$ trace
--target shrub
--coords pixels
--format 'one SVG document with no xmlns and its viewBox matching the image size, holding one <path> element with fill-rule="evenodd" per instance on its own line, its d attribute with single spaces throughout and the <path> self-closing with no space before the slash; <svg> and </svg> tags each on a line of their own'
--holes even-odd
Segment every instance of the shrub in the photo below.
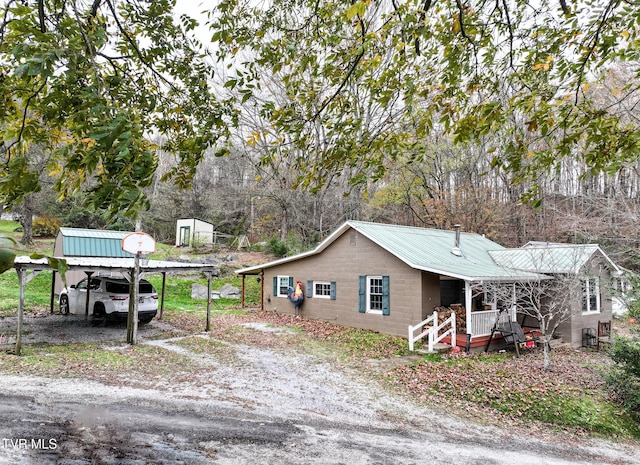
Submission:
<svg viewBox="0 0 640 465">
<path fill-rule="evenodd" d="M 285 257 L 288 252 L 288 246 L 283 242 L 276 238 L 271 238 L 269 241 L 269 248 L 272 254 L 278 257 Z"/>
<path fill-rule="evenodd" d="M 61 221 L 56 218 L 50 216 L 44 215 L 34 219 L 32 225 L 32 232 L 33 236 L 38 237 L 55 237 L 59 229 L 62 225 Z"/>
<path fill-rule="evenodd" d="M 615 364 L 610 370 L 607 376 L 607 383 L 609 387 L 626 410 L 638 421 L 640 421 L 640 333 L 637 329 L 633 332 L 631 337 L 617 337 L 611 349 L 611 356 Z"/>
</svg>

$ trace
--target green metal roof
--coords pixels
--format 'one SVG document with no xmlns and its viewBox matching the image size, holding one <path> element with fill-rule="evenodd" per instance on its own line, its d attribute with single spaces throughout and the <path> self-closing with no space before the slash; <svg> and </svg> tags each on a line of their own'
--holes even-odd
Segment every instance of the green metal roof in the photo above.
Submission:
<svg viewBox="0 0 640 465">
<path fill-rule="evenodd" d="M 133 255 L 122 250 L 122 239 L 132 232 L 73 228 L 60 228 L 60 233 L 62 237 L 62 252 L 64 256 L 89 257 L 112 257 L 116 258 L 133 257 Z"/>
<path fill-rule="evenodd" d="M 479 234 L 460 232 L 459 252 L 454 251 L 456 231 L 443 230 L 365 222 L 349 221 L 349 225 L 413 268 L 471 281 L 493 280 L 540 279 L 540 274 L 519 271 L 496 264 L 488 251 L 501 250 L 505 248 Z"/>
<path fill-rule="evenodd" d="M 499 251 L 491 251 L 490 254 L 494 260 L 502 266 L 539 273 L 560 274 L 576 274 L 597 252 L 612 265 L 613 270 L 619 271 L 618 267 L 607 257 L 597 244 L 566 244 L 535 242 L 531 242 L 519 249 L 507 249 Z"/>
<path fill-rule="evenodd" d="M 357 221 L 347 221 L 312 251 L 261 265 L 239 270 L 239 274 L 250 274 L 265 268 L 296 260 L 319 253 L 349 229 L 357 231 L 413 268 L 441 275 L 471 281 L 495 281 L 536 280 L 548 278 L 538 273 L 513 269 L 499 265 L 492 258 L 488 251 L 497 250 L 505 250 L 502 246 L 480 235 L 460 232 L 459 251 L 454 251 L 456 232 L 452 231 Z"/>
</svg>

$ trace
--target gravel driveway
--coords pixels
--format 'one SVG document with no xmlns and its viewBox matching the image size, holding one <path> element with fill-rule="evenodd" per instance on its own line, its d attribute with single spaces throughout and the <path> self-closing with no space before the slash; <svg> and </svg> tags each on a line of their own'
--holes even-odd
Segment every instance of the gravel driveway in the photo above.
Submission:
<svg viewBox="0 0 640 465">
<path fill-rule="evenodd" d="M 172 327 L 156 321 L 140 328 L 140 344 L 156 345 L 186 355 L 204 369 L 196 378 L 151 380 L 128 387 L 74 378 L 44 378 L 18 374 L 0 376 L 0 464 L 209 464 L 417 464 L 421 463 L 456 464 L 640 464 L 640 448 L 633 444 L 615 444 L 604 440 L 561 437 L 534 438 L 523 434 L 465 422 L 416 404 L 381 388 L 374 379 L 362 377 L 356 370 L 338 369 L 319 355 L 248 345 L 232 345 L 234 357 L 206 357 L 176 344 L 180 338 L 157 338 Z M 91 342 L 124 341 L 127 332 L 124 325 L 92 326 L 82 318 L 55 316 L 26 319 L 24 344 L 45 340 Z M 286 330 L 251 323 L 246 329 L 285 335 Z M 15 322 L 8 318 L 0 321 L 0 331 L 15 327 Z"/>
</svg>

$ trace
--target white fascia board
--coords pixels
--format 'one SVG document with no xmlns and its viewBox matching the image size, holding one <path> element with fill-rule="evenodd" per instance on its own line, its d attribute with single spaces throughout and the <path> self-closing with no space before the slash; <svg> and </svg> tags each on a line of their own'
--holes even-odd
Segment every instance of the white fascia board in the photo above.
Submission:
<svg viewBox="0 0 640 465">
<path fill-rule="evenodd" d="M 258 265 L 241 269 L 234 272 L 237 274 L 253 274 L 253 272 L 260 271 L 266 268 L 270 268 L 276 266 L 304 258 L 318 254 L 323 250 L 350 227 L 352 227 L 349 222 L 346 222 L 337 229 L 317 246 L 315 249 L 288 257 Z"/>
</svg>

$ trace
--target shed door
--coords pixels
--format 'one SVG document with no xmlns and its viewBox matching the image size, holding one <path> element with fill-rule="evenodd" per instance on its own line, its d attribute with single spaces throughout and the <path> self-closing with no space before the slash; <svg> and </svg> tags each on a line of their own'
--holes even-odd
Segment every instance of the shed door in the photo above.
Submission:
<svg viewBox="0 0 640 465">
<path fill-rule="evenodd" d="M 189 226 L 182 226 L 180 227 L 179 238 L 179 244 L 183 246 L 190 246 L 191 231 L 191 227 Z"/>
</svg>

